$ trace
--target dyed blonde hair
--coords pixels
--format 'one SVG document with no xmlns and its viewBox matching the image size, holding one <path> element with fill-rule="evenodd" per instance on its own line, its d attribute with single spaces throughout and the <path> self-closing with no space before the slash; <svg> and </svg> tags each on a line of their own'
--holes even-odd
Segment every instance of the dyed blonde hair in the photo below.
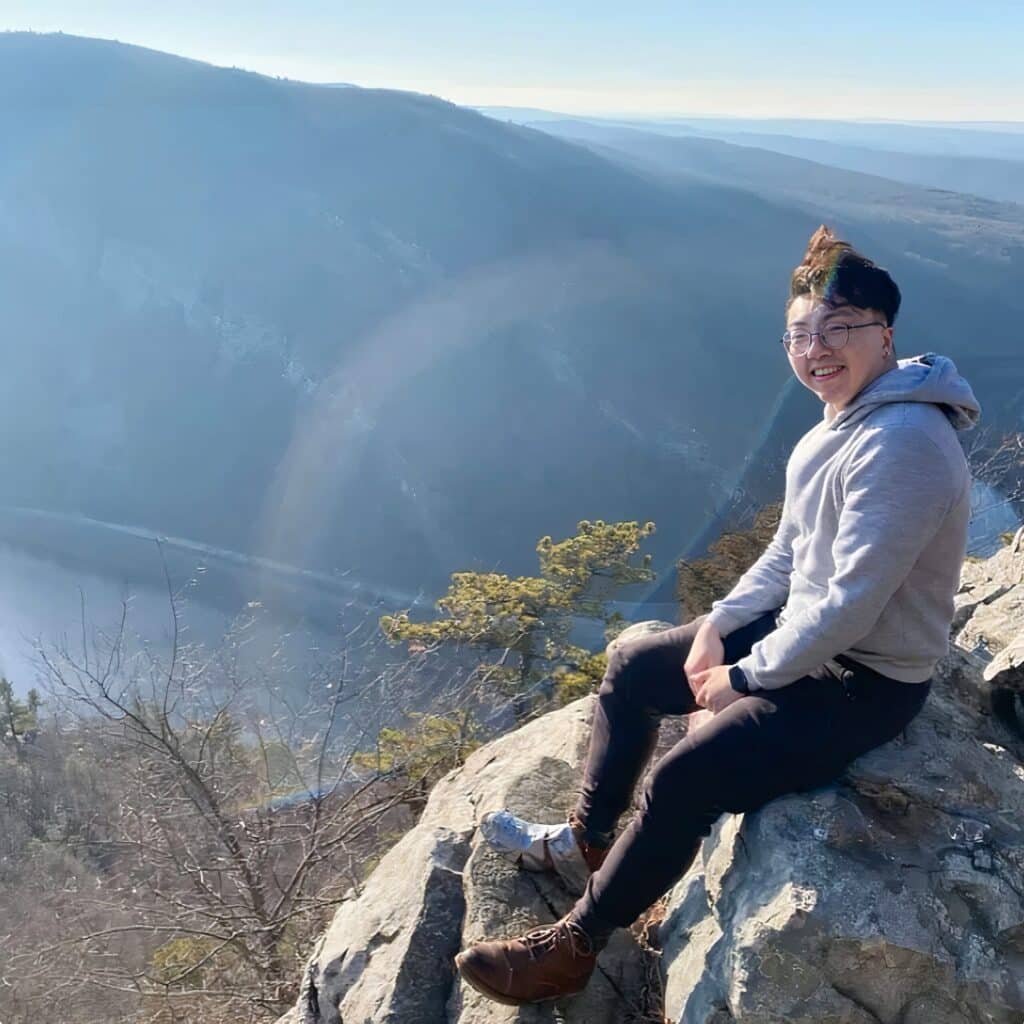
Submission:
<svg viewBox="0 0 1024 1024">
<path fill-rule="evenodd" d="M 888 272 L 860 253 L 847 242 L 837 238 L 829 227 L 823 224 L 812 234 L 801 263 L 793 270 L 790 281 L 790 294 L 786 304 L 787 312 L 794 299 L 803 296 L 811 296 L 827 303 L 839 305 L 844 302 L 860 308 L 876 310 L 884 315 L 888 325 L 892 325 L 899 310 L 901 299 L 900 290 Z"/>
</svg>

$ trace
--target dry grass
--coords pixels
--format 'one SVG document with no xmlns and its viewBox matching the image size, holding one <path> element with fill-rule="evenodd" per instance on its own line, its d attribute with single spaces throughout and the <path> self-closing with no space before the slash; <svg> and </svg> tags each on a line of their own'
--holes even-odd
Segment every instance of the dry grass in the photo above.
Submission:
<svg viewBox="0 0 1024 1024">
<path fill-rule="evenodd" d="M 665 1001 L 664 980 L 661 968 L 661 951 L 659 939 L 659 928 L 665 917 L 667 902 L 667 895 L 656 903 L 634 923 L 630 930 L 639 947 L 643 958 L 643 980 L 641 990 L 641 1015 L 635 1018 L 635 1024 L 674 1024 L 665 1015 Z"/>
</svg>

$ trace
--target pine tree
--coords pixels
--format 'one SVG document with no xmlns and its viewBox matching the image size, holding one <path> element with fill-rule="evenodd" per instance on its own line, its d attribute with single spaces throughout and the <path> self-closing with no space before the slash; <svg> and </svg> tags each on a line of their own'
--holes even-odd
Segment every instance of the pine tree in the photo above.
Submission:
<svg viewBox="0 0 1024 1024">
<path fill-rule="evenodd" d="M 38 727 L 38 714 L 42 703 L 38 692 L 34 689 L 30 690 L 25 701 L 15 698 L 12 684 L 4 677 L 0 676 L 0 741 L 19 752 L 27 737 L 31 736 Z"/>
<path fill-rule="evenodd" d="M 643 555 L 638 565 L 631 561 L 643 540 L 655 531 L 654 523 L 587 521 L 578 522 L 576 535 L 556 543 L 547 535 L 536 544 L 540 567 L 540 575 L 512 577 L 494 572 L 453 572 L 447 595 L 436 602 L 442 616 L 430 622 L 412 622 L 407 612 L 381 617 L 380 626 L 391 643 L 406 642 L 417 648 L 446 643 L 469 645 L 490 653 L 502 652 L 499 661 L 480 666 L 479 677 L 512 698 L 518 718 L 527 714 L 539 689 L 546 686 L 550 694 L 559 688 L 560 677 L 567 676 L 573 692 L 589 690 L 600 681 L 604 668 L 604 654 L 595 655 L 569 641 L 575 619 L 582 617 L 602 622 L 607 641 L 622 630 L 625 620 L 618 612 L 608 612 L 608 602 L 622 586 L 652 580 L 651 555 Z"/>
<path fill-rule="evenodd" d="M 676 595 L 682 606 L 683 621 L 688 621 L 710 610 L 712 602 L 726 596 L 739 578 L 758 558 L 772 538 L 780 522 L 782 507 L 780 502 L 766 506 L 758 511 L 751 526 L 745 529 L 727 530 L 710 545 L 707 557 L 690 561 L 682 559 L 677 566 L 678 573 Z"/>
</svg>

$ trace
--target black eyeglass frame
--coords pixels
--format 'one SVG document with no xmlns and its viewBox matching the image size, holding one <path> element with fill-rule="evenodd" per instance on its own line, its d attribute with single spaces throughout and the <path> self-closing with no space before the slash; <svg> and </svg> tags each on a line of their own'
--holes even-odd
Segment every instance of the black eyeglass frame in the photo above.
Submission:
<svg viewBox="0 0 1024 1024">
<path fill-rule="evenodd" d="M 824 346 L 831 351 L 837 351 L 843 348 L 848 343 L 850 331 L 857 329 L 875 326 L 887 327 L 886 322 L 874 321 L 869 323 L 852 325 L 842 324 L 832 324 L 828 326 L 832 328 L 840 327 L 845 328 L 846 333 L 841 345 L 832 345 L 827 341 L 823 332 L 812 332 L 802 331 L 794 332 L 786 331 L 779 340 L 789 354 L 800 356 L 805 355 L 809 351 L 815 336 L 820 337 Z M 803 352 L 794 353 L 790 350 L 787 338 L 791 333 L 808 334 L 807 348 Z"/>
</svg>

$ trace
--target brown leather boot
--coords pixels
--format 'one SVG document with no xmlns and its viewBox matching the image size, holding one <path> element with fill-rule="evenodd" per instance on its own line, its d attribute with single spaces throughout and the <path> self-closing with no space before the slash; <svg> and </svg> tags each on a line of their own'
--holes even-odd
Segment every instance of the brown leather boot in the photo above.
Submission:
<svg viewBox="0 0 1024 1024">
<path fill-rule="evenodd" d="M 576 814 L 575 810 L 571 810 L 568 816 L 568 823 L 585 862 L 591 873 L 597 872 L 602 865 L 610 850 L 610 846 L 597 846 L 588 842 L 584 837 L 585 833 L 585 827 Z"/>
<path fill-rule="evenodd" d="M 455 965 L 465 982 L 489 999 L 508 1005 L 520 1005 L 551 1000 L 578 993 L 585 987 L 596 965 L 596 954 L 587 933 L 576 923 L 564 918 L 552 925 L 536 929 L 517 939 L 477 943 L 456 956 Z"/>
</svg>

